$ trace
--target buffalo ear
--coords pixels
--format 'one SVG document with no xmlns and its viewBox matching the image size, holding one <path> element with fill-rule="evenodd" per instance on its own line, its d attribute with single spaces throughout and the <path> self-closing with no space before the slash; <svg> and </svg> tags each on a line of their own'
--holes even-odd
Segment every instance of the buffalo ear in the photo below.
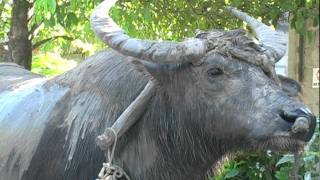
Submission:
<svg viewBox="0 0 320 180">
<path fill-rule="evenodd" d="M 166 81 L 165 78 L 166 78 L 167 70 L 166 71 L 165 65 L 148 62 L 146 61 L 135 60 L 131 62 L 133 64 L 135 69 L 137 70 L 149 79 L 155 81 L 162 83 Z"/>
<path fill-rule="evenodd" d="M 302 92 L 302 88 L 300 84 L 296 81 L 293 79 L 280 75 L 278 75 L 279 81 L 280 79 L 282 89 L 288 96 L 293 97 L 298 97 L 300 92 Z"/>
</svg>

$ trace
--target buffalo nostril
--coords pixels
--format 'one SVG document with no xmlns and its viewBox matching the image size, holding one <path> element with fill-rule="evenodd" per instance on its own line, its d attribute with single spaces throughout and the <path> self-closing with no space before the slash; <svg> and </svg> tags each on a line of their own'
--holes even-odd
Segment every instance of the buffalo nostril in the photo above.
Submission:
<svg viewBox="0 0 320 180">
<path fill-rule="evenodd" d="M 301 116 L 303 117 L 298 117 L 295 121 L 291 128 L 292 133 L 296 133 L 294 134 L 299 133 L 307 132 L 309 131 L 309 127 L 310 123 L 308 118 Z"/>
<path fill-rule="evenodd" d="M 279 114 L 280 114 L 281 118 L 284 118 L 282 119 L 288 122 L 293 123 L 298 119 L 296 118 L 300 118 L 299 117 L 311 118 L 312 114 L 309 109 L 304 108 L 301 108 L 297 109 L 293 111 L 285 111 L 281 110 Z"/>
<path fill-rule="evenodd" d="M 288 111 L 280 110 L 279 114 L 283 120 L 289 123 L 290 127 L 290 129 L 285 129 L 291 131 L 291 134 L 296 138 L 300 139 L 304 141 L 309 141 L 311 138 L 314 132 L 316 125 L 316 120 L 315 116 L 311 113 L 309 109 L 305 108 L 300 108 L 293 111 Z"/>
<path fill-rule="evenodd" d="M 284 111 L 282 111 L 279 113 L 282 119 L 288 122 L 293 123 L 294 123 L 297 117 L 299 116 L 297 112 L 295 111 L 288 112 Z"/>
</svg>

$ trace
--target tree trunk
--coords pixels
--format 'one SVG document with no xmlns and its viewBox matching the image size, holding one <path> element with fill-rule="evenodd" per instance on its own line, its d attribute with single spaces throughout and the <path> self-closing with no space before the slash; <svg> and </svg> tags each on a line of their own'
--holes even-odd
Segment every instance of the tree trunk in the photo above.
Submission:
<svg viewBox="0 0 320 180">
<path fill-rule="evenodd" d="M 304 102 L 311 110 L 316 116 L 319 116 L 319 87 L 314 87 L 313 84 L 314 79 L 313 76 L 314 71 L 319 67 L 319 26 L 313 28 L 313 21 L 308 20 L 305 25 L 306 30 L 309 30 L 313 35 L 313 39 L 311 40 L 301 38 L 294 29 L 290 29 L 289 34 L 289 56 L 288 67 L 289 77 L 293 78 L 301 83 L 303 87 L 303 91 L 302 96 Z"/>
<path fill-rule="evenodd" d="M 10 55 L 10 52 L 9 51 L 6 47 L 4 44 L 3 46 L 0 42 L 0 63 L 3 62 L 11 62 L 10 57 L 11 59 Z"/>
<path fill-rule="evenodd" d="M 13 62 L 22 66 L 29 70 L 31 70 L 32 53 L 32 43 L 30 39 L 29 41 L 28 20 L 28 13 L 30 5 L 26 0 L 13 0 L 12 15 L 12 20 L 9 35 L 9 46 L 10 54 L 12 62 Z"/>
</svg>

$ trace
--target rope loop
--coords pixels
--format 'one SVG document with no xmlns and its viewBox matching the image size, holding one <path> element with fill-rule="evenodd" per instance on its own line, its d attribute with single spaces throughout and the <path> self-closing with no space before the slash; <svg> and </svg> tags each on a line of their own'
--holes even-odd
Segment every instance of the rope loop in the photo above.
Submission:
<svg viewBox="0 0 320 180">
<path fill-rule="evenodd" d="M 110 131 L 114 134 L 115 138 L 115 140 L 111 149 L 109 147 L 108 152 L 108 163 L 103 163 L 102 167 L 103 166 L 98 175 L 98 179 L 96 180 L 116 180 L 120 179 L 124 177 L 127 180 L 131 180 L 127 173 L 120 167 L 116 165 L 113 164 L 114 154 L 116 148 L 118 136 L 117 132 L 112 128 L 108 128 L 104 131 Z"/>
<path fill-rule="evenodd" d="M 108 164 L 109 162 L 111 166 L 113 161 L 114 155 L 114 153 L 116 148 L 118 136 L 117 132 L 112 128 L 108 128 L 104 131 L 111 131 L 114 135 L 115 139 L 111 150 L 111 152 L 109 148 L 108 150 Z"/>
</svg>

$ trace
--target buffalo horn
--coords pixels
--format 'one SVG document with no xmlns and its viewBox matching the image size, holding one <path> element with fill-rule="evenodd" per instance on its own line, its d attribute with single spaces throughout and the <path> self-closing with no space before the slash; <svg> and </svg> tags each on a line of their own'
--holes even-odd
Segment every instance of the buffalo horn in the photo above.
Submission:
<svg viewBox="0 0 320 180">
<path fill-rule="evenodd" d="M 275 62 L 277 62 L 286 54 L 287 48 L 287 39 L 284 33 L 280 31 L 276 31 L 274 30 L 270 27 L 252 17 L 245 13 L 240 11 L 233 7 L 227 7 L 230 12 L 231 12 L 240 19 L 246 22 L 255 33 L 260 42 L 266 49 L 266 54 L 273 57 Z"/>
<path fill-rule="evenodd" d="M 190 39 L 180 42 L 174 42 L 166 41 L 160 42 L 144 40 L 137 39 L 129 37 L 112 19 L 108 14 L 110 9 L 118 0 L 105 0 L 94 10 L 91 16 L 91 25 L 95 33 L 99 38 L 113 49 L 125 55 L 131 56 L 137 58 L 156 63 L 183 63 L 190 62 L 201 58 L 205 55 L 208 46 L 207 41 L 200 39 Z"/>
</svg>

